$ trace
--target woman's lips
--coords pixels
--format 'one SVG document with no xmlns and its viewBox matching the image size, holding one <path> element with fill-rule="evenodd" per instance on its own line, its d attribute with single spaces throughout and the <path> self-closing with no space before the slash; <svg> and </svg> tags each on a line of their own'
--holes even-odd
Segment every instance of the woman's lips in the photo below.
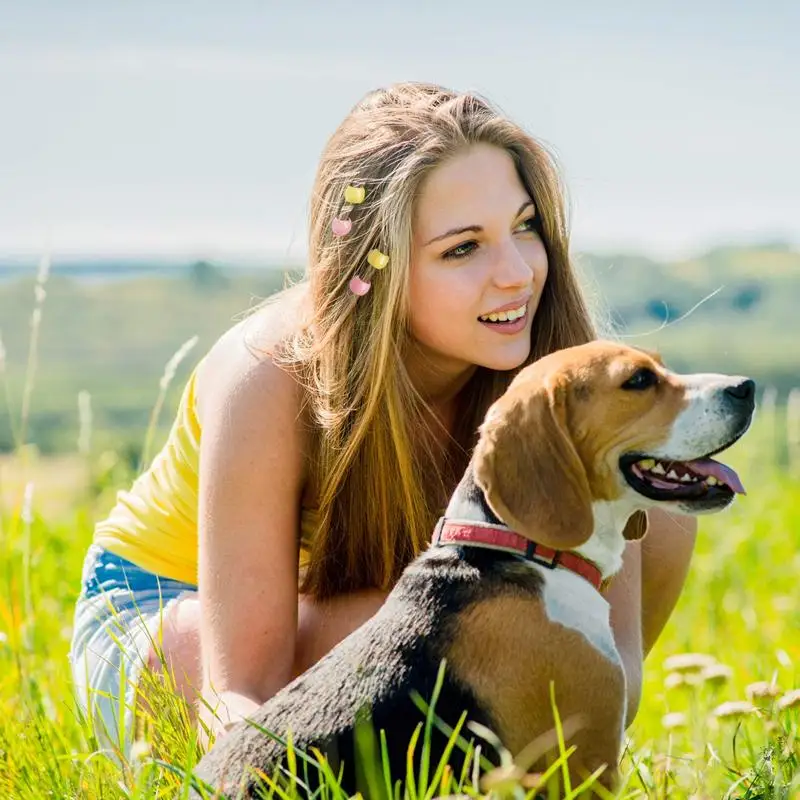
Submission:
<svg viewBox="0 0 800 800">
<path fill-rule="evenodd" d="M 523 316 L 511 322 L 494 322 L 479 320 L 478 321 L 482 326 L 502 335 L 513 335 L 523 330 L 526 326 L 528 320 L 529 312 L 527 307 Z"/>
</svg>

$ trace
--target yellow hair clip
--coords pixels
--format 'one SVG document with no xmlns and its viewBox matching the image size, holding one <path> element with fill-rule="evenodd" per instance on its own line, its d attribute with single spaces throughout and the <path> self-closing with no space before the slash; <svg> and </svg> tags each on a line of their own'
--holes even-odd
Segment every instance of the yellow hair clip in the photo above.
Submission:
<svg viewBox="0 0 800 800">
<path fill-rule="evenodd" d="M 361 204 L 365 198 L 365 188 L 362 186 L 357 187 L 348 185 L 345 190 L 344 194 L 345 202 L 349 204 L 356 205 Z"/>
<path fill-rule="evenodd" d="M 389 256 L 376 249 L 369 251 L 367 258 L 368 263 L 376 269 L 381 270 L 385 268 L 389 262 Z"/>
</svg>

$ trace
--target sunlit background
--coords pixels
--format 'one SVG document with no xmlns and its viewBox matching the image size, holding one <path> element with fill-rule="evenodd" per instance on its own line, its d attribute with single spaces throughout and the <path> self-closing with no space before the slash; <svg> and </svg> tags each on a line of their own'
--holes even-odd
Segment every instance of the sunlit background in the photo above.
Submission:
<svg viewBox="0 0 800 800">
<path fill-rule="evenodd" d="M 646 667 L 643 699 L 622 769 L 631 785 L 625 798 L 800 797 L 800 609 L 796 591 L 800 566 L 800 333 L 800 4 L 796 0 L 661 2 L 501 2 L 466 0 L 339 2 L 116 0 L 0 0 L 0 797 L 123 797 L 143 800 L 172 795 L 193 749 L 176 700 L 166 698 L 146 746 L 164 767 L 146 773 L 143 755 L 124 769 L 99 753 L 91 728 L 75 711 L 66 657 L 83 559 L 97 521 L 151 459 L 165 435 L 190 370 L 221 332 L 303 268 L 308 199 L 319 153 L 346 112 L 370 89 L 404 79 L 430 81 L 484 93 L 553 150 L 569 187 L 574 260 L 602 331 L 661 352 L 675 369 L 749 374 L 758 384 L 756 424 L 727 455 L 749 492 L 724 514 L 703 518 L 685 592 Z M 684 653 L 705 653 L 705 667 L 682 672 L 666 659 Z"/>
<path fill-rule="evenodd" d="M 303 268 L 308 200 L 319 155 L 338 123 L 368 90 L 400 80 L 430 81 L 483 93 L 549 146 L 566 179 L 576 262 L 600 319 L 637 343 L 663 350 L 675 367 L 747 373 L 784 400 L 799 381 L 794 346 L 774 346 L 785 334 L 800 331 L 794 303 L 800 289 L 800 101 L 800 7 L 797 3 L 492 3 L 473 0 L 393 3 L 229 2 L 0 1 L 0 328 L 9 413 L 0 419 L 0 451 L 12 449 L 23 437 L 44 452 L 73 451 L 80 423 L 77 399 L 82 391 L 90 397 L 95 444 L 139 452 L 164 365 L 186 340 L 199 337 L 177 373 L 157 423 L 162 435 L 190 367 L 239 313 L 284 284 L 286 270 Z M 49 265 L 38 328 L 31 326 L 37 268 L 43 256 Z"/>
</svg>

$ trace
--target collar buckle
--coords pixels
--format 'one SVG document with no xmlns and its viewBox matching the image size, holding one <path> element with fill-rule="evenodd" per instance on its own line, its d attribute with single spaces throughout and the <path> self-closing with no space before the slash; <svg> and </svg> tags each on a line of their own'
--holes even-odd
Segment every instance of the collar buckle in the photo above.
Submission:
<svg viewBox="0 0 800 800">
<path fill-rule="evenodd" d="M 527 547 L 527 551 L 525 555 L 528 560 L 550 569 L 555 569 L 559 564 L 561 552 L 551 548 L 545 547 L 534 542 L 530 542 Z"/>
</svg>

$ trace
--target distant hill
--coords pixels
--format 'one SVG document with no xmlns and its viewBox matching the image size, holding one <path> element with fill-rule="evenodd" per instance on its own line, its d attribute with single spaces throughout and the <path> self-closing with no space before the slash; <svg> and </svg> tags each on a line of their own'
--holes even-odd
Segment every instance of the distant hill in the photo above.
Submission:
<svg viewBox="0 0 800 800">
<path fill-rule="evenodd" d="M 276 265 L 255 269 L 200 262 L 190 263 L 114 261 L 54 263 L 46 288 L 29 438 L 45 450 L 74 450 L 78 432 L 77 397 L 81 389 L 91 392 L 96 440 L 104 444 L 141 442 L 165 364 L 182 343 L 196 334 L 200 341 L 178 371 L 161 420 L 165 427 L 190 368 L 223 330 L 254 303 L 284 286 L 287 273 Z M 778 243 L 761 247 L 722 247 L 685 262 L 662 263 L 630 254 L 582 254 L 576 258 L 588 295 L 600 314 L 630 343 L 661 351 L 676 369 L 744 373 L 778 388 L 783 396 L 800 381 L 800 253 Z M 18 416 L 29 346 L 35 264 L 0 264 L 0 333 L 6 349 L 6 369 L 14 414 Z M 0 390 L 0 451 L 11 446 L 11 429 Z"/>
<path fill-rule="evenodd" d="M 721 247 L 689 260 L 671 263 L 663 263 L 628 255 L 584 255 L 578 259 L 585 272 L 587 289 L 605 299 L 617 328 L 638 345 L 660 350 L 677 369 L 694 369 L 752 374 L 763 384 L 773 384 L 784 393 L 800 382 L 800 316 L 797 311 L 800 300 L 800 254 L 782 243 L 760 247 Z"/>
</svg>

